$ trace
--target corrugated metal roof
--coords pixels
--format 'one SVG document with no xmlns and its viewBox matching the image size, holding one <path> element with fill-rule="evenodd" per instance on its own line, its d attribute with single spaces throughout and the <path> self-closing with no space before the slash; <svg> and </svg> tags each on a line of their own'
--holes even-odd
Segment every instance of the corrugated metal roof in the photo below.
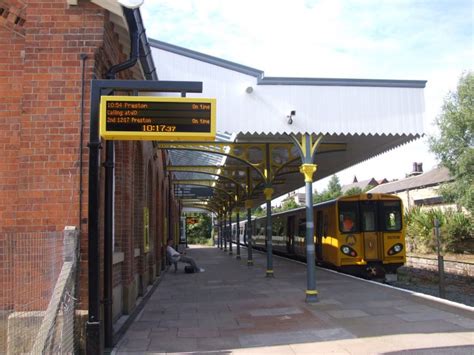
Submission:
<svg viewBox="0 0 474 355">
<path fill-rule="evenodd" d="M 300 133 L 345 134 L 423 134 L 423 115 L 425 110 L 423 92 L 426 81 L 322 78 L 265 78 L 264 72 L 188 50 L 153 40 L 150 41 L 154 58 L 158 64 L 158 74 L 161 80 L 203 81 L 204 91 L 196 97 L 212 97 L 217 99 L 217 131 L 257 134 Z M 288 123 L 288 116 L 292 110 L 296 112 L 292 125 Z"/>
</svg>

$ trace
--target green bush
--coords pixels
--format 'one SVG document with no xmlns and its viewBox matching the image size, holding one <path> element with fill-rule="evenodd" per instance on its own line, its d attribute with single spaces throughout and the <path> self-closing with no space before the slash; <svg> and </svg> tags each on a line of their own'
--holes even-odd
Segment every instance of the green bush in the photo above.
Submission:
<svg viewBox="0 0 474 355">
<path fill-rule="evenodd" d="M 446 223 L 441 233 L 445 236 L 444 240 L 446 251 L 457 253 L 468 252 L 473 252 L 472 247 L 474 240 L 474 221 L 472 216 L 465 215 L 464 213 L 452 211 L 451 210 L 446 213 Z"/>
<path fill-rule="evenodd" d="M 426 210 L 422 210 L 418 207 L 410 209 L 406 214 L 407 232 L 407 243 L 409 246 L 408 250 L 413 252 L 424 253 L 429 253 L 436 252 L 437 248 L 437 243 L 434 231 L 434 222 L 436 218 L 440 224 L 440 235 L 442 251 L 458 253 L 461 252 L 473 252 L 472 247 L 474 235 L 473 231 L 474 227 L 473 217 L 453 210 L 443 211 L 439 209 Z"/>
<path fill-rule="evenodd" d="M 186 224 L 186 232 L 187 240 L 188 244 L 203 244 L 207 245 L 212 242 L 211 239 L 211 217 L 207 214 L 200 214 L 193 216 L 197 218 L 197 223 L 193 224 Z"/>
</svg>

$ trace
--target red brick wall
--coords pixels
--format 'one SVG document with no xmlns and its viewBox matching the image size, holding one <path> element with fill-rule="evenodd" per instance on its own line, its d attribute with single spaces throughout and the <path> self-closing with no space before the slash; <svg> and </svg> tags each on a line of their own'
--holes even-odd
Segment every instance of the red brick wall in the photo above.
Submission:
<svg viewBox="0 0 474 355">
<path fill-rule="evenodd" d="M 62 230 L 65 225 L 78 225 L 78 189 L 79 171 L 78 167 L 80 122 L 81 82 L 82 64 L 80 53 L 87 54 L 91 59 L 96 48 L 102 44 L 104 16 L 104 11 L 98 11 L 96 6 L 67 7 L 65 1 L 27 1 L 24 48 L 25 52 L 23 82 L 22 114 L 20 132 L 20 169 L 19 190 L 27 192 L 19 194 L 16 221 L 16 230 L 22 229 L 27 231 L 50 230 Z M 86 61 L 86 81 L 91 79 L 93 61 Z"/>
<path fill-rule="evenodd" d="M 31 233 L 50 231 L 62 231 L 66 225 L 81 226 L 80 291 L 80 308 L 87 309 L 88 287 L 87 252 L 88 153 L 90 102 L 90 82 L 93 77 L 103 78 L 110 67 L 127 59 L 129 54 L 123 52 L 107 11 L 87 1 L 79 1 L 79 6 L 67 6 L 66 0 L 0 0 L 0 9 L 6 16 L 0 15 L 0 135 L 0 228 L 0 232 Z M 126 287 L 133 282 L 135 274 L 147 272 L 163 261 L 165 241 L 169 231 L 164 231 L 164 216 L 168 214 L 168 204 L 176 208 L 175 202 L 168 200 L 169 179 L 163 172 L 166 160 L 163 152 L 154 152 L 151 142 L 115 142 L 116 154 L 115 175 L 116 179 L 115 212 L 115 250 L 124 252 L 125 259 L 121 266 L 114 266 L 114 285 L 121 283 Z M 143 207 L 148 205 L 150 212 L 150 250 L 145 256 L 143 241 Z M 118 74 L 116 79 L 143 79 L 141 72 L 137 66 Z M 82 170 L 83 174 L 82 221 L 79 221 L 79 201 L 80 153 L 83 160 Z M 83 98 L 83 150 L 80 152 L 81 105 Z M 104 171 L 101 167 L 101 201 L 103 205 Z M 82 98 L 82 72 L 85 65 L 85 94 Z M 0 288 L 12 287 L 4 278 L 0 278 Z M 101 235 L 103 228 L 103 206 L 101 206 L 100 225 Z M 103 261 L 103 235 L 100 239 L 100 256 Z M 134 248 L 141 249 L 141 257 L 134 258 Z M 177 213 L 174 218 L 168 217 L 168 226 L 177 221 Z M 86 55 L 88 60 L 81 60 L 81 55 Z M 0 269 L 7 264 L 0 261 Z M 106 152 L 102 149 L 102 162 Z"/>
<path fill-rule="evenodd" d="M 16 223 L 16 215 L 18 192 L 19 162 L 20 135 L 19 130 L 22 111 L 22 86 L 24 47 L 25 38 L 23 24 L 15 24 L 17 18 L 21 18 L 25 16 L 22 4 L 15 1 L 8 3 L 1 1 L 0 6 L 1 15 L 0 20 L 0 137 L 0 151 L 2 155 L 0 162 L 0 231 L 12 230 Z"/>
</svg>

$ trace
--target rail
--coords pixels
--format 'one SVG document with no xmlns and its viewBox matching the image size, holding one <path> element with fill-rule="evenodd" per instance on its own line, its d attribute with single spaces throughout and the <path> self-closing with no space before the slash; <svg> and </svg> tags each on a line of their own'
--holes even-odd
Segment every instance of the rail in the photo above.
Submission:
<svg viewBox="0 0 474 355">
<path fill-rule="evenodd" d="M 444 258 L 444 269 L 446 273 L 453 276 L 464 277 L 474 277 L 474 262 L 466 261 L 453 260 L 449 258 Z M 407 261 L 405 266 L 415 268 L 433 271 L 438 271 L 438 261 L 436 256 L 429 256 L 407 255 Z"/>
</svg>

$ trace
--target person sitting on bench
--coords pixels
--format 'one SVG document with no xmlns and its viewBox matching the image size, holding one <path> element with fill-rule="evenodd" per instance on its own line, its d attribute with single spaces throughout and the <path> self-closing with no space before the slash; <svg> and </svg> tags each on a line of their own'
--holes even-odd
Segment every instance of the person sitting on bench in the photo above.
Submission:
<svg viewBox="0 0 474 355">
<path fill-rule="evenodd" d="M 173 247 L 174 243 L 174 239 L 169 239 L 167 243 L 167 253 L 172 263 L 181 262 L 189 264 L 193 267 L 195 273 L 196 272 L 204 272 L 204 269 L 198 267 L 195 261 L 195 260 L 190 257 L 188 257 L 176 251 Z"/>
</svg>

